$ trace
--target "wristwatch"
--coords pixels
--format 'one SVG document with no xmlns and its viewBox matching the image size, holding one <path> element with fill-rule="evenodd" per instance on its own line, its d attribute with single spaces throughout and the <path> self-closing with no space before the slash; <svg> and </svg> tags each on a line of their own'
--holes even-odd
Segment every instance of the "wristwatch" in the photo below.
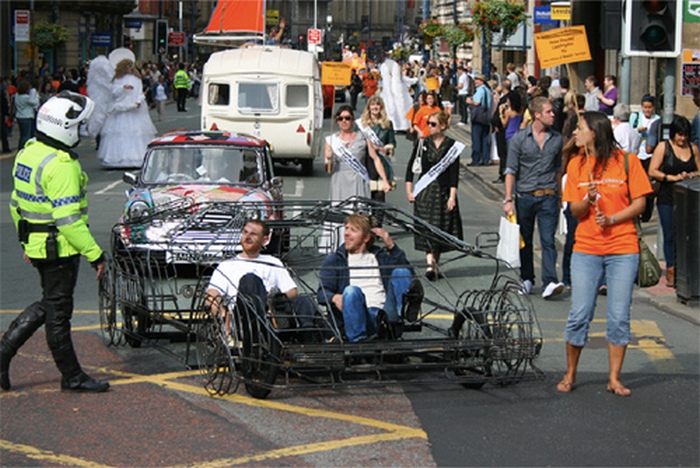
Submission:
<svg viewBox="0 0 700 468">
<path fill-rule="evenodd" d="M 512 199 L 504 199 L 503 202 L 504 205 L 508 203 L 512 203 Z"/>
</svg>

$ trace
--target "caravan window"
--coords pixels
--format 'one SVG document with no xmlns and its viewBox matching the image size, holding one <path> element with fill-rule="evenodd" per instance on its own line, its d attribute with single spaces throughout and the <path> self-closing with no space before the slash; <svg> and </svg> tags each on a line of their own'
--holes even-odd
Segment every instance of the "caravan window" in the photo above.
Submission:
<svg viewBox="0 0 700 468">
<path fill-rule="evenodd" d="M 309 95 L 308 89 L 308 85 L 287 85 L 286 102 L 286 106 L 290 108 L 304 108 L 308 107 Z"/>
<path fill-rule="evenodd" d="M 279 107 L 279 85 L 276 83 L 242 83 L 238 83 L 238 109 L 243 112 L 277 112 Z"/>
<path fill-rule="evenodd" d="M 229 105 L 230 99 L 230 86 L 227 84 L 210 83 L 208 91 L 208 105 L 218 105 L 225 106 Z"/>
</svg>

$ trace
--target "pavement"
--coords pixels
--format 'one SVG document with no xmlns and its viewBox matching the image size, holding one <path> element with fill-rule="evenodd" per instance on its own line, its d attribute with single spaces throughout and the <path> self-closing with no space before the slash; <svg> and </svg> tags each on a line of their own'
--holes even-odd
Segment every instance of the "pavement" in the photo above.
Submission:
<svg viewBox="0 0 700 468">
<path fill-rule="evenodd" d="M 663 275 L 658 285 L 647 288 L 635 288 L 633 292 L 633 301 L 651 304 L 661 311 L 671 314 L 696 325 L 700 325 L 700 307 L 696 304 L 687 305 L 681 302 L 676 293 L 675 289 L 667 286 Z M 463 169 L 475 177 L 484 189 L 494 194 L 499 200 L 505 198 L 504 183 L 493 183 L 498 177 L 498 163 L 487 166 L 469 166 L 468 164 L 471 160 L 470 150 L 466 150 L 462 158 Z M 658 218 L 655 210 L 651 221 L 643 224 L 642 231 L 644 240 L 650 247 L 652 251 L 656 251 L 657 240 Z M 451 137 L 471 147 L 471 124 L 459 125 L 454 122 L 446 133 Z M 558 233 L 556 240 L 559 252 L 563 251 L 564 236 Z M 661 267 L 665 269 L 665 262 L 661 261 Z"/>
</svg>

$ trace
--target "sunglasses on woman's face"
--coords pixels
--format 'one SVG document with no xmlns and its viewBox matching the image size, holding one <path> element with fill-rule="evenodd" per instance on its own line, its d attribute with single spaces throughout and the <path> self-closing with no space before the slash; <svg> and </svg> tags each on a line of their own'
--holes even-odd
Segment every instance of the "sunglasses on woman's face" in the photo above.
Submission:
<svg viewBox="0 0 700 468">
<path fill-rule="evenodd" d="M 336 121 L 340 122 L 341 121 L 350 121 L 354 118 L 351 116 L 346 115 L 344 116 L 338 116 L 336 119 Z"/>
<path fill-rule="evenodd" d="M 433 121 L 428 121 L 427 124 L 431 127 L 437 127 L 438 125 L 438 123 Z"/>
</svg>

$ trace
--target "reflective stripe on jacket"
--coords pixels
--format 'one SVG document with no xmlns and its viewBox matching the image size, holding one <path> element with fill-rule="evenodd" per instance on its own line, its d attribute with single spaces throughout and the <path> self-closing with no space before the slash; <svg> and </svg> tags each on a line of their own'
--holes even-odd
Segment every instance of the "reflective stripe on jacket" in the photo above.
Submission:
<svg viewBox="0 0 700 468">
<path fill-rule="evenodd" d="M 100 258 L 102 251 L 91 234 L 87 225 L 87 175 L 83 172 L 78 159 L 72 159 L 68 153 L 54 148 L 32 138 L 16 157 L 13 169 L 14 190 L 11 195 L 10 210 L 16 229 L 21 218 L 32 224 L 55 225 L 58 230 L 57 240 L 59 257 L 66 257 L 78 254 L 85 256 L 88 261 L 92 262 Z M 46 258 L 46 239 L 49 234 L 42 232 L 33 232 L 29 234 L 28 242 L 22 244 L 26 255 L 34 260 Z"/>
<path fill-rule="evenodd" d="M 178 89 L 181 88 L 190 88 L 191 83 L 188 74 L 183 70 L 178 70 L 174 77 L 174 88 Z"/>
</svg>

